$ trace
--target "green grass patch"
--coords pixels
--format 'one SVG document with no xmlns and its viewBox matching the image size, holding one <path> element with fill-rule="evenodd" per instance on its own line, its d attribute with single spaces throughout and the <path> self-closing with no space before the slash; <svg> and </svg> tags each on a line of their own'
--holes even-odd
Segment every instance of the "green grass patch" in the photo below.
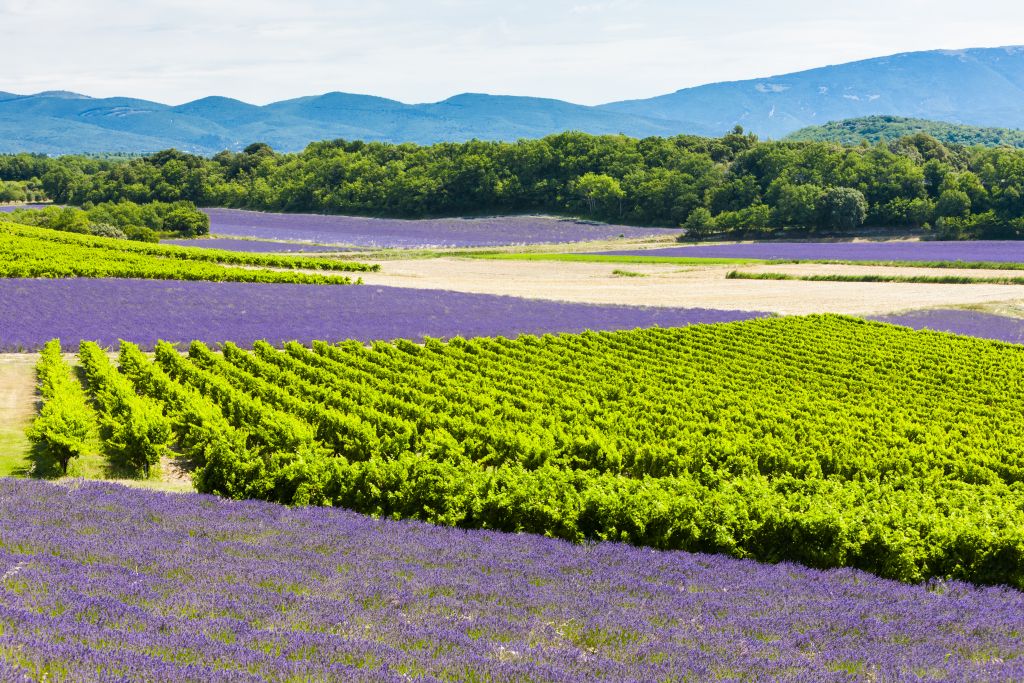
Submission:
<svg viewBox="0 0 1024 683">
<path fill-rule="evenodd" d="M 615 269 L 611 272 L 614 276 L 623 277 L 647 277 L 649 274 L 619 269 Z"/>
<path fill-rule="evenodd" d="M 797 275 L 782 273 L 753 273 L 737 271 L 731 271 L 726 275 L 726 279 L 777 280 L 822 281 L 835 282 L 884 282 L 938 284 L 983 284 L 1024 285 L 1024 277 L 988 277 L 974 278 L 966 276 L 922 276 L 900 275 L 862 274 L 835 274 Z"/>
<path fill-rule="evenodd" d="M 961 269 L 984 270 L 1024 270 L 1024 263 L 1004 262 L 969 261 L 911 261 L 889 260 L 867 261 L 843 260 L 806 260 L 772 260 L 767 262 L 771 264 L 808 263 L 844 265 L 877 266 L 912 268 Z"/>
<path fill-rule="evenodd" d="M 30 445 L 23 429 L 11 428 L 0 429 L 0 476 L 24 476 L 28 473 L 31 463 L 28 457 Z"/>
</svg>

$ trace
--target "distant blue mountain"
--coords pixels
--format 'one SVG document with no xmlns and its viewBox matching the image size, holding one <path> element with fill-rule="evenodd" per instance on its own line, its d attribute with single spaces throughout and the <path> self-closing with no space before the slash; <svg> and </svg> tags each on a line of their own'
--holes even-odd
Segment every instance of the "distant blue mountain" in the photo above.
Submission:
<svg viewBox="0 0 1024 683">
<path fill-rule="evenodd" d="M 209 97 L 175 107 L 152 102 L 126 98 L 96 99 L 62 93 L 42 93 L 35 95 L 0 98 L 0 153 L 26 151 L 52 154 L 86 152 L 147 152 L 172 147 L 198 153 L 213 153 L 225 149 L 240 149 L 257 140 L 282 151 L 300 150 L 312 141 L 337 138 L 424 143 L 478 139 L 503 139 L 535 138 L 569 129 L 599 134 L 672 135 L 683 127 L 679 124 L 554 100 L 483 95 L 461 95 L 438 103 L 410 105 L 382 98 L 333 92 L 258 106 L 223 97 Z"/>
<path fill-rule="evenodd" d="M 764 137 L 779 138 L 807 126 L 869 115 L 893 115 L 984 126 L 1024 128 L 1024 47 L 906 53 L 773 77 L 706 85 L 648 99 L 618 102 L 592 107 L 544 98 L 462 94 L 437 103 L 409 104 L 379 97 L 334 92 L 258 106 L 225 97 L 208 97 L 175 107 L 133 98 L 92 98 L 71 92 L 54 91 L 25 96 L 0 92 L 0 152 L 30 151 L 53 154 L 81 152 L 148 152 L 171 147 L 206 154 L 263 141 L 284 152 L 301 149 L 311 141 L 335 138 L 425 143 L 474 139 L 505 140 L 537 137 L 566 130 L 638 136 L 679 134 L 721 135 L 738 124 Z"/>
<path fill-rule="evenodd" d="M 779 138 L 804 127 L 845 119 L 883 114 L 975 125 L 1009 128 L 1024 128 L 1024 47 L 911 52 L 778 76 L 700 86 L 653 98 L 612 103 L 601 107 L 606 110 L 672 121 L 688 119 L 720 132 L 738 124 L 765 137 Z"/>
</svg>

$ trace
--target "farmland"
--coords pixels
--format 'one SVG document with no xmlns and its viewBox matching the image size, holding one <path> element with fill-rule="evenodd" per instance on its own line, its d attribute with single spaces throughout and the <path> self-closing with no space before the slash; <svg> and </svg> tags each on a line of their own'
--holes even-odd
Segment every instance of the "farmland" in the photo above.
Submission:
<svg viewBox="0 0 1024 683">
<path fill-rule="evenodd" d="M 255 253 L 290 253 L 294 252 L 323 253 L 336 252 L 340 249 L 336 247 L 308 243 L 235 238 L 209 238 L 205 239 L 179 239 L 161 240 L 162 244 L 178 246 Z"/>
<path fill-rule="evenodd" d="M 0 579 L 0 680 L 332 680 L 357 681 L 1014 680 L 1024 677 L 1024 302 L 1022 242 L 938 239 L 1019 235 L 1014 151 L 946 149 L 915 141 L 861 149 L 766 143 L 736 132 L 719 139 L 632 140 L 567 134 L 524 144 L 484 143 L 423 148 L 334 141 L 285 156 L 259 144 L 206 159 L 171 150 L 137 159 L 0 157 L 63 207 L 0 216 L 0 472 Z M 698 242 L 707 235 L 723 238 L 811 236 L 810 241 Z M 843 209 L 877 230 L 858 233 Z"/>
<path fill-rule="evenodd" d="M 189 280 L 334 284 L 351 284 L 352 278 L 304 272 L 300 269 L 313 269 L 325 271 L 368 271 L 374 268 L 360 263 L 244 254 L 224 251 L 198 250 L 171 246 L 138 244 L 104 237 L 96 237 L 0 222 L 0 276 L 7 278 L 119 277 L 170 280 Z"/>
<path fill-rule="evenodd" d="M 878 321 L 919 329 L 926 329 L 1020 344 L 1024 343 L 1024 319 L 977 310 L 953 309 L 927 309 L 874 317 Z"/>
<path fill-rule="evenodd" d="M 534 334 L 626 329 L 656 325 L 667 327 L 748 319 L 757 312 L 707 309 L 578 304 L 471 293 L 362 285 L 342 288 L 307 285 L 215 282 L 159 281 L 104 278 L 75 278 L 67 279 L 0 279 L 0 351 L 38 350 L 50 338 L 60 338 L 72 349 L 83 338 L 114 347 L 119 339 L 127 339 L 151 348 L 159 339 L 186 343 L 194 338 L 213 344 L 230 341 L 247 347 L 260 338 L 278 344 L 295 339 L 307 343 L 317 338 L 373 340 L 404 338 Z"/>
<path fill-rule="evenodd" d="M 1018 264 L 1024 263 L 1024 242 L 1000 240 L 970 241 L 933 241 L 894 240 L 888 241 L 776 242 L 754 242 L 675 247 L 607 252 L 609 256 L 679 257 L 690 258 L 700 257 L 746 259 L 800 261 L 834 261 L 901 262 L 928 264 L 967 262 L 965 263 Z"/>
<path fill-rule="evenodd" d="M 957 680 L 1013 680 L 1024 676 L 1019 626 L 1024 597 L 1018 591 L 948 582 L 914 587 L 851 570 L 823 572 L 787 564 L 771 566 L 710 555 L 651 551 L 618 544 L 579 546 L 537 536 L 438 528 L 415 522 L 394 522 L 341 511 L 153 493 L 100 483 L 53 484 L 0 479 L 0 575 L 5 576 L 0 598 L 0 670 L 5 680 L 31 679 L 188 681 L 309 679 L 347 681 L 398 681 L 413 678 L 471 681 L 752 679 L 846 681 L 854 674 L 895 681 L 920 675 Z"/>
<path fill-rule="evenodd" d="M 315 244 L 404 248 L 487 247 L 512 245 L 590 241 L 620 237 L 639 238 L 658 238 L 677 235 L 678 231 L 634 227 L 539 216 L 501 216 L 488 218 L 407 220 L 309 214 L 286 214 L 215 208 L 205 210 L 210 218 L 210 233 L 223 236 L 309 242 Z"/>
<path fill-rule="evenodd" d="M 1020 388 L 1024 383 L 1024 351 L 1019 347 L 913 331 L 847 318 L 825 316 L 760 320 L 676 329 L 517 338 L 485 338 L 414 344 L 289 344 L 281 351 L 261 342 L 249 353 L 229 344 L 218 354 L 196 341 L 185 356 L 163 343 L 151 362 L 132 344 L 122 344 L 118 374 L 94 344 L 83 345 L 81 357 L 91 379 L 111 372 L 127 387 L 116 390 L 162 406 L 166 428 L 176 433 L 175 449 L 193 459 L 197 488 L 229 497 L 334 505 L 383 516 L 414 517 L 441 524 L 539 533 L 574 540 L 617 540 L 660 548 L 723 553 L 769 561 L 792 560 L 818 567 L 851 566 L 908 582 L 943 577 L 1022 586 L 1021 416 Z M 136 409 L 103 418 L 119 426 Z M 107 380 L 90 380 L 91 390 L 105 396 Z"/>
</svg>

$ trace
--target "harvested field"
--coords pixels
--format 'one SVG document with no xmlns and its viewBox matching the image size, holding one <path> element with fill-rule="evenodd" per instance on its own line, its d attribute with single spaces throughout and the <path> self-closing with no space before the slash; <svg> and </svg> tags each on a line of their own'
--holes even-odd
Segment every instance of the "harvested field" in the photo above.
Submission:
<svg viewBox="0 0 1024 683">
<path fill-rule="evenodd" d="M 725 280 L 726 274 L 738 266 L 678 266 L 663 264 L 629 264 L 629 270 L 648 276 L 625 278 L 613 274 L 622 264 L 604 263 L 441 258 L 382 261 L 382 272 L 363 275 L 368 284 L 517 296 L 521 297 L 583 303 L 732 309 L 790 314 L 834 312 L 856 315 L 882 314 L 918 308 L 1024 300 L 1024 289 L 1015 285 L 991 285 Z M 800 264 L 796 268 L 819 268 L 813 264 Z M 958 274 L 958 270 L 941 270 L 945 275 Z M 975 270 L 970 276 L 979 276 L 989 271 Z M 901 269 L 919 274 L 922 269 Z M 739 268 L 770 268 L 758 265 Z M 834 269 L 843 267 L 828 265 L 823 268 Z M 875 268 L 867 266 L 854 266 L 850 268 Z"/>
</svg>

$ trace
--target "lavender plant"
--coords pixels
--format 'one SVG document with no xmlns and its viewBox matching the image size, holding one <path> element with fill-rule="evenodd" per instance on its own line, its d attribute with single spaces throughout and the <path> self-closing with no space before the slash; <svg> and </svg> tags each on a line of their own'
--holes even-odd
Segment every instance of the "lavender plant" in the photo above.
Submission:
<svg viewBox="0 0 1024 683">
<path fill-rule="evenodd" d="M 1024 676 L 1024 594 L 1004 588 L 977 588 L 954 581 L 908 586 L 852 570 L 822 572 L 788 564 L 766 565 L 709 555 L 654 551 L 616 544 L 574 545 L 538 536 L 464 530 L 371 518 L 339 510 L 227 501 L 200 495 L 168 495 L 99 483 L 59 484 L 3 479 L 0 490 L 0 681 L 475 681 L 623 681 L 748 680 L 819 681 L 1021 680 Z"/>
</svg>

